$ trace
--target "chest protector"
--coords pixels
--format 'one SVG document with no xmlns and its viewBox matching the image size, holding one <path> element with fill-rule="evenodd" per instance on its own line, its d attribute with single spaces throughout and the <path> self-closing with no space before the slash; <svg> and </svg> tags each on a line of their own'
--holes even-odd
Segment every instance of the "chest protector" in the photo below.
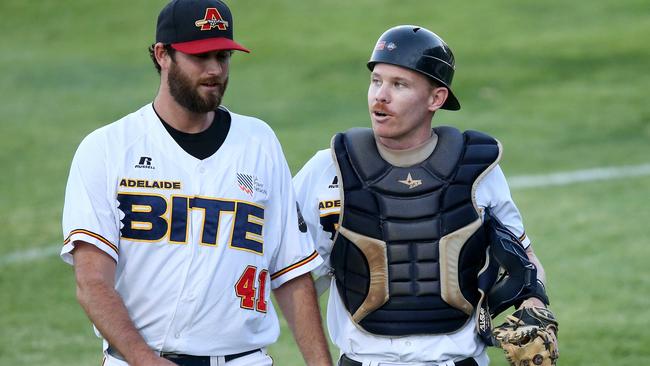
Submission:
<svg viewBox="0 0 650 366">
<path fill-rule="evenodd" d="M 493 137 L 474 131 L 461 132 L 451 127 L 434 128 L 439 140 L 432 154 L 422 162 L 408 167 L 393 166 L 380 157 L 371 129 L 357 128 L 333 136 L 332 149 L 338 169 L 342 201 L 341 213 L 331 255 L 331 261 L 339 294 L 352 319 L 362 328 L 370 333 L 389 336 L 450 333 L 459 329 L 468 321 L 480 298 L 476 277 L 486 261 L 487 242 L 485 230 L 474 197 L 477 182 L 497 164 L 501 154 L 500 144 Z"/>
</svg>

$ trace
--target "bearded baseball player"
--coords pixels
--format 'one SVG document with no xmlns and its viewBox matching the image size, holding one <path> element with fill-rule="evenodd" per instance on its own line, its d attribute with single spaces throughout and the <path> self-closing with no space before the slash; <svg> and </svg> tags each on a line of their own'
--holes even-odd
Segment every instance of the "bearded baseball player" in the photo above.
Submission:
<svg viewBox="0 0 650 366">
<path fill-rule="evenodd" d="M 274 364 L 265 348 L 279 337 L 279 322 L 270 297 L 274 293 L 308 365 L 332 365 L 323 329 L 310 272 L 322 262 L 304 228 L 299 228 L 297 207 L 289 170 L 279 142 L 270 127 L 259 119 L 234 113 L 220 105 L 227 86 L 232 51 L 249 51 L 233 40 L 233 18 L 227 5 L 218 0 L 174 0 L 162 9 L 158 17 L 156 40 L 149 51 L 161 78 L 159 90 L 153 102 L 115 122 L 91 133 L 83 140 L 74 156 L 67 184 L 63 220 L 65 242 L 61 255 L 64 261 L 74 265 L 78 300 L 103 339 L 104 366 L 140 365 L 233 366 Z"/>
<path fill-rule="evenodd" d="M 460 131 L 452 127 L 441 126 L 432 128 L 432 118 L 439 109 L 458 110 L 461 104 L 450 88 L 454 72 L 454 58 L 450 48 L 439 36 L 422 27 L 405 25 L 388 29 L 378 40 L 367 65 L 370 70 L 368 105 L 372 128 L 354 128 L 333 137 L 330 149 L 319 151 L 294 178 L 294 184 L 308 230 L 325 262 L 314 272 L 318 275 L 317 288 L 330 286 L 327 314 L 330 337 L 341 350 L 341 366 L 418 365 L 440 365 L 486 366 L 489 362 L 485 346 L 502 346 L 511 365 L 552 365 L 557 359 L 557 322 L 547 307 L 544 271 L 525 233 L 520 213 L 512 199 L 505 177 L 498 164 L 502 153 L 501 143 L 479 131 Z M 519 308 L 505 323 L 493 330 L 490 319 L 512 306 Z"/>
</svg>

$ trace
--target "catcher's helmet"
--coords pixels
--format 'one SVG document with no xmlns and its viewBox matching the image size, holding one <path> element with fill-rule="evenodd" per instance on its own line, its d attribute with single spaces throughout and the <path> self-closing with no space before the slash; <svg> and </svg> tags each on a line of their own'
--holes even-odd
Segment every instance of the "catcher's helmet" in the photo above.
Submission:
<svg viewBox="0 0 650 366">
<path fill-rule="evenodd" d="M 368 68 L 372 71 L 377 63 L 385 63 L 399 66 L 419 72 L 431 78 L 444 86 L 450 91 L 447 99 L 441 108 L 451 110 L 460 110 L 460 103 L 452 92 L 451 87 L 455 65 L 454 57 L 452 51 L 442 39 L 434 33 L 422 27 L 410 25 L 392 27 L 381 35 L 367 64 Z"/>
</svg>

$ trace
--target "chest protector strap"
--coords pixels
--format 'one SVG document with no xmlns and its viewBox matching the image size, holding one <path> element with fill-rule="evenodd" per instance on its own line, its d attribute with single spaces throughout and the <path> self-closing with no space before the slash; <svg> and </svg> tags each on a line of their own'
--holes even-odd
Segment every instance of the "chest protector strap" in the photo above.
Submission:
<svg viewBox="0 0 650 366">
<path fill-rule="evenodd" d="M 358 128 L 336 135 L 332 141 L 332 150 L 338 171 L 342 203 L 339 225 L 331 255 L 331 261 L 339 295 L 352 318 L 363 330 L 382 335 L 437 334 L 452 332 L 465 325 L 479 302 L 478 274 L 486 262 L 487 240 L 480 213 L 474 199 L 476 185 L 498 162 L 501 150 L 498 141 L 477 131 L 462 132 L 450 127 L 439 127 L 434 130 L 438 137 L 436 148 L 430 156 L 420 163 L 406 167 L 393 166 L 380 157 L 371 129 Z"/>
</svg>

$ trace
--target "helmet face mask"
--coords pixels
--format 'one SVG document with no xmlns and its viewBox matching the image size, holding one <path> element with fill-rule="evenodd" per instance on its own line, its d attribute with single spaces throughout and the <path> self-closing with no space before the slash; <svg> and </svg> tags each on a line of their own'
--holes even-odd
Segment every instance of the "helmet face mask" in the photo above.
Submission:
<svg viewBox="0 0 650 366">
<path fill-rule="evenodd" d="M 449 96 L 441 108 L 451 110 L 460 110 L 460 104 L 451 89 L 451 85 L 455 68 L 455 61 L 452 51 L 442 39 L 434 33 L 424 28 L 411 25 L 403 25 L 389 29 L 381 35 L 367 64 L 368 68 L 372 71 L 376 63 L 385 63 L 399 66 L 419 72 L 423 74 L 442 86 L 446 87 L 449 91 Z"/>
</svg>

